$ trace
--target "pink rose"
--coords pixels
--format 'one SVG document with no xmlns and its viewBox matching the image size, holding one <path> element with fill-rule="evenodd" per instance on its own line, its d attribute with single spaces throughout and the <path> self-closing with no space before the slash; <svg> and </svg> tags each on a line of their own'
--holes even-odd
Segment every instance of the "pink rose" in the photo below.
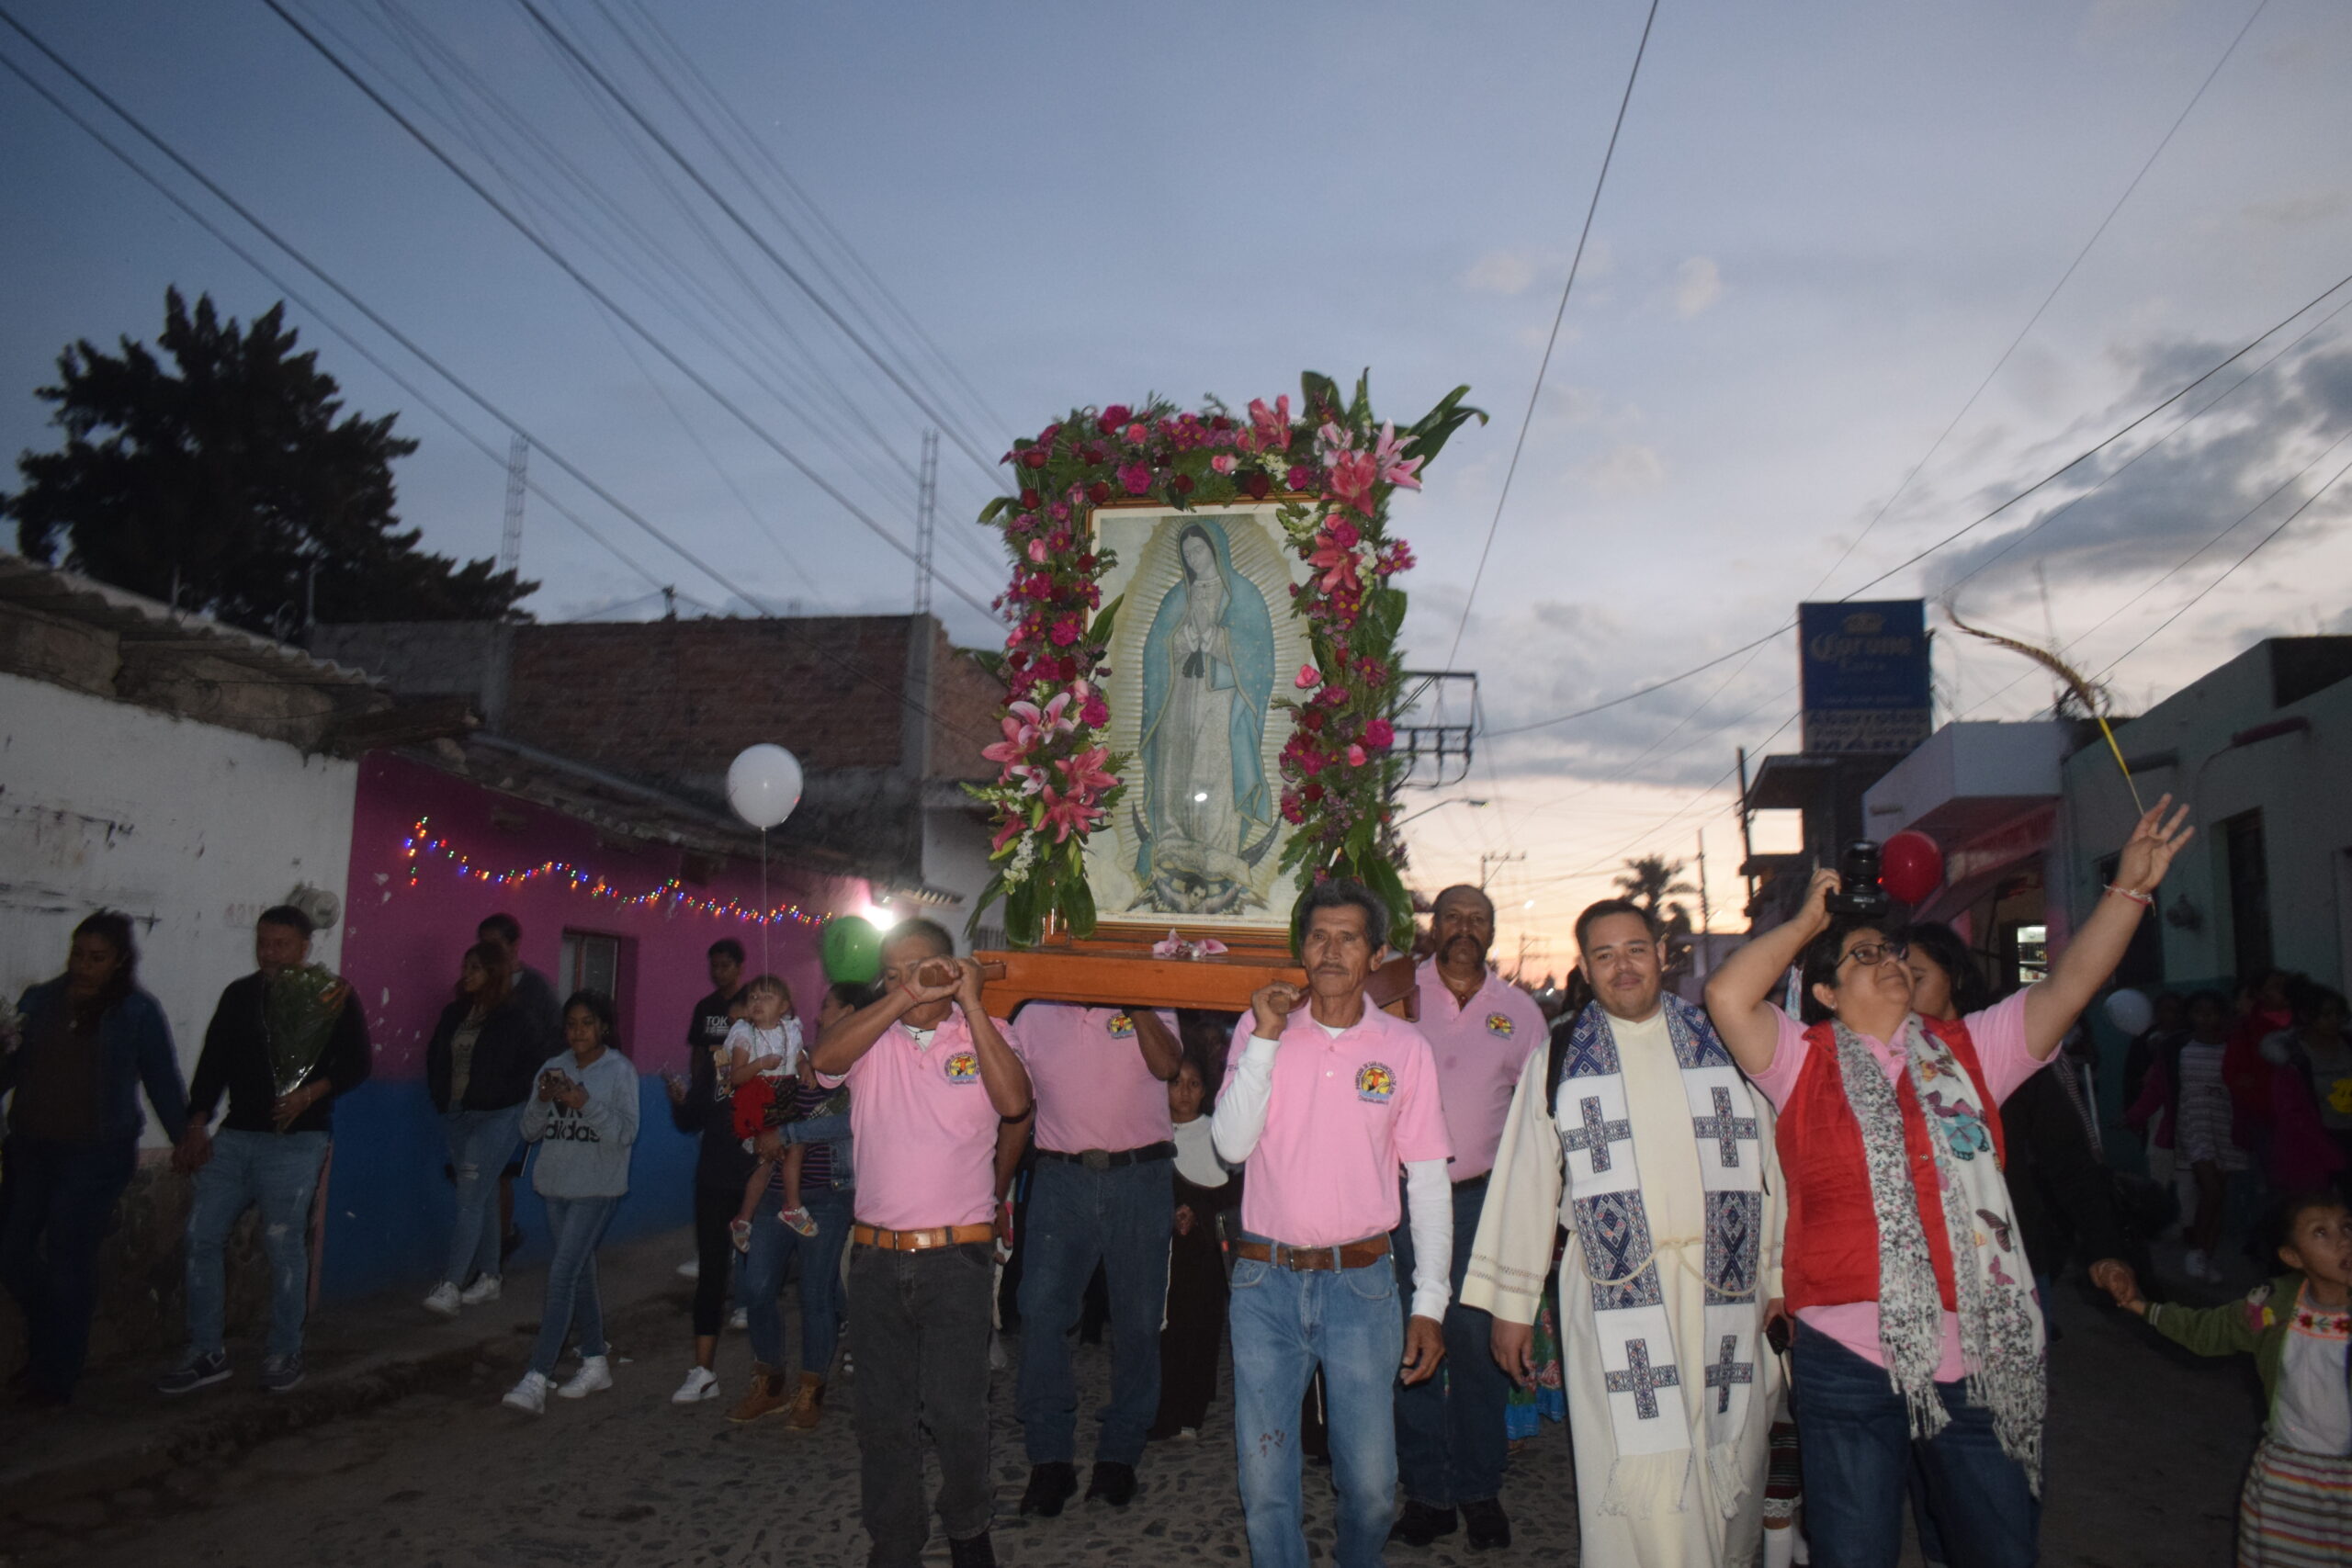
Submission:
<svg viewBox="0 0 2352 1568">
<path fill-rule="evenodd" d="M 1301 690 L 1310 690 L 1320 683 L 1323 678 L 1320 673 L 1310 664 L 1302 666 L 1295 678 L 1295 685 Z"/>
<path fill-rule="evenodd" d="M 1351 744 L 1347 750 L 1346 756 L 1348 762 L 1352 766 L 1361 767 L 1366 764 L 1368 755 L 1362 744 Z"/>
<path fill-rule="evenodd" d="M 1141 444 L 1147 440 L 1149 433 L 1146 424 L 1139 422 L 1127 425 L 1123 437 L 1131 444 Z"/>
<path fill-rule="evenodd" d="M 1110 715 L 1107 705 L 1100 696 L 1091 696 L 1081 705 L 1080 715 L 1082 722 L 1089 727 L 1099 728 L 1108 724 Z"/>
<path fill-rule="evenodd" d="M 1394 728 L 1386 718 L 1374 718 L 1366 724 L 1363 732 L 1363 739 L 1366 744 L 1376 749 L 1385 749 L 1391 746 L 1394 740 Z"/>
<path fill-rule="evenodd" d="M 1238 461 L 1231 453 L 1220 453 L 1210 459 L 1210 466 L 1213 470 L 1220 474 L 1232 474 Z"/>
<path fill-rule="evenodd" d="M 1046 543 L 1043 539 L 1032 538 L 1027 546 L 1027 555 L 1032 563 L 1041 565 L 1046 561 L 1048 553 Z"/>
<path fill-rule="evenodd" d="M 1287 488 L 1295 491 L 1307 491 L 1311 487 L 1315 477 L 1314 468 L 1302 465 L 1295 465 L 1289 468 L 1287 475 Z"/>
</svg>

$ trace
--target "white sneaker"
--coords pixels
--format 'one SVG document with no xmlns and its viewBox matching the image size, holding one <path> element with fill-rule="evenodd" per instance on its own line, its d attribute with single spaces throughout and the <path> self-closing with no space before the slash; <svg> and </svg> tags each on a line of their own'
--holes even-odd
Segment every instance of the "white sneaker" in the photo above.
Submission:
<svg viewBox="0 0 2352 1568">
<path fill-rule="evenodd" d="M 2183 1265 L 2184 1272 L 2193 1280 L 2209 1280 L 2214 1277 L 2207 1253 L 2199 1249 L 2190 1249 L 2186 1253 Z"/>
<path fill-rule="evenodd" d="M 550 1382 L 546 1376 L 534 1371 L 526 1372 L 519 1382 L 503 1396 L 502 1403 L 505 1407 L 537 1416 L 544 1413 Z"/>
<path fill-rule="evenodd" d="M 688 1404 L 718 1399 L 720 1395 L 719 1382 L 710 1370 L 697 1366 L 691 1368 L 684 1382 L 670 1401 L 677 1404 Z"/>
<path fill-rule="evenodd" d="M 445 1280 L 435 1287 L 422 1303 L 425 1310 L 446 1318 L 455 1319 L 459 1314 L 461 1303 L 464 1299 L 456 1284 Z"/>
<path fill-rule="evenodd" d="M 741 1332 L 747 1328 L 747 1313 L 745 1307 L 738 1306 L 732 1310 L 728 1321 L 728 1327 L 731 1330 Z"/>
<path fill-rule="evenodd" d="M 610 1389 L 613 1385 L 607 1358 L 603 1356 L 583 1357 L 579 1370 L 555 1391 L 561 1397 L 577 1400 L 597 1392 Z"/>
<path fill-rule="evenodd" d="M 502 1284 L 500 1276 L 485 1274 L 477 1278 L 474 1283 L 458 1294 L 457 1301 L 463 1305 L 471 1306 L 500 1300 L 502 1293 Z"/>
<path fill-rule="evenodd" d="M 676 1272 L 679 1277 L 689 1279 L 699 1279 L 699 1262 L 698 1258 L 692 1258 L 678 1266 Z"/>
</svg>

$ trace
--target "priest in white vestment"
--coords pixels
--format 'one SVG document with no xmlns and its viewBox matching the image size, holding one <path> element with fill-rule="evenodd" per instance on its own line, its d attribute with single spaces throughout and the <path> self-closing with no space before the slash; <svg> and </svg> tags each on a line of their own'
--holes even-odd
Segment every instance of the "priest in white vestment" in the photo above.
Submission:
<svg viewBox="0 0 2352 1568">
<path fill-rule="evenodd" d="M 1768 1308 L 1778 1294 L 1781 1188 L 1769 1105 L 1744 1080 L 1702 1010 L 1663 991 L 1661 942 L 1638 905 L 1609 899 L 1578 919 L 1579 966 L 1599 999 L 1560 1027 L 1566 1038 L 1529 1059 L 1500 1145 L 1460 1300 L 1494 1315 L 1494 1353 L 1511 1375 L 1526 1382 L 1532 1330 L 1550 1268 L 1555 1224 L 1569 1232 L 1559 1274 L 1561 1357 L 1577 1468 L 1582 1561 L 1619 1568 L 1744 1568 L 1756 1560 L 1779 1367 L 1762 1335 Z"/>
</svg>

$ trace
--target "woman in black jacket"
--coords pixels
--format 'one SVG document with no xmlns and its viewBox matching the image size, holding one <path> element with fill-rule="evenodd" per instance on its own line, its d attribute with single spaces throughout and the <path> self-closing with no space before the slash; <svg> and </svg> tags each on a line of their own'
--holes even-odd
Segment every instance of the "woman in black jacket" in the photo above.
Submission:
<svg viewBox="0 0 2352 1568">
<path fill-rule="evenodd" d="M 520 1118 L 544 1051 L 531 1018 L 514 1003 L 507 949 L 485 942 L 467 950 L 455 998 L 442 1012 L 427 1051 L 426 1075 L 429 1092 L 443 1118 L 458 1207 L 443 1280 L 423 1303 L 426 1310 L 455 1318 L 462 1306 L 499 1299 L 500 1228 L 495 1220 L 500 1174 L 520 1143 Z"/>
</svg>

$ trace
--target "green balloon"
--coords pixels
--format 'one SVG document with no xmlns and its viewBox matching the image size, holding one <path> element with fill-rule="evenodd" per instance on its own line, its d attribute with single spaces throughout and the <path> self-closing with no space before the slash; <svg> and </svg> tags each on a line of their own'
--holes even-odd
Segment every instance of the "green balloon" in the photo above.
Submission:
<svg viewBox="0 0 2352 1568">
<path fill-rule="evenodd" d="M 820 941 L 821 965 L 830 983 L 867 986 L 879 977 L 881 967 L 881 933 L 872 922 L 859 916 L 834 917 L 827 921 Z"/>
</svg>

